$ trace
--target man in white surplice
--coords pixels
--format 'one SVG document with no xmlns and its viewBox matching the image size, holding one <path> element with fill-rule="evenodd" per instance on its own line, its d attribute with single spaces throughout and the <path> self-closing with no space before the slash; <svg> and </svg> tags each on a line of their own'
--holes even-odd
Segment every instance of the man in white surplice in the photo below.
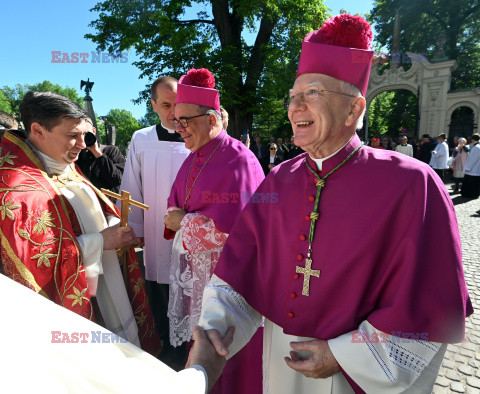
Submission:
<svg viewBox="0 0 480 394">
<path fill-rule="evenodd" d="M 296 80 L 289 96 L 288 112 L 297 144 L 308 153 L 277 166 L 255 192 L 258 196 L 277 194 L 276 203 L 260 209 L 253 198 L 239 217 L 230 235 L 211 280 L 204 292 L 200 323 L 220 355 L 233 356 L 247 343 L 261 324 L 264 315 L 263 393 L 362 393 L 431 393 L 448 341 L 460 341 L 464 337 L 465 315 L 471 313 L 463 275 L 457 276 L 462 270 L 458 254 L 459 246 L 458 229 L 451 225 L 451 236 L 437 236 L 446 240 L 446 255 L 438 256 L 417 239 L 407 245 L 412 251 L 421 246 L 427 255 L 424 259 L 417 259 L 418 253 L 401 257 L 372 252 L 372 242 L 382 243 L 386 225 L 363 216 L 366 208 L 361 199 L 378 195 L 364 172 L 379 177 L 378 170 L 388 172 L 383 163 L 405 160 L 406 175 L 413 177 L 416 163 L 406 156 L 383 157 L 375 150 L 363 147 L 355 132 L 362 124 L 368 80 L 373 52 L 369 50 L 372 36 L 369 24 L 360 17 L 342 15 L 329 19 L 321 30 L 310 33 L 304 40 Z M 416 308 L 432 296 L 427 288 L 436 264 L 442 264 L 448 273 L 441 278 L 453 286 L 443 286 L 453 304 L 431 301 L 432 310 Z M 227 348 L 220 339 L 231 325 L 235 327 L 234 342 Z M 448 212 L 450 222 L 455 222 L 453 208 L 442 200 L 439 217 Z M 428 192 L 429 198 L 447 194 L 435 184 Z M 425 335 L 405 337 L 405 326 Z M 455 336 L 437 334 L 448 324 Z M 395 275 L 399 270 L 410 285 L 405 287 Z M 423 165 L 421 177 L 432 177 L 431 170 Z M 428 220 L 417 225 L 429 234 Z M 389 217 L 397 229 L 402 228 L 399 220 Z M 388 272 L 377 281 L 375 272 Z M 387 268 L 392 261 L 396 268 L 391 272 Z M 428 275 L 420 270 L 429 266 Z M 373 326 L 371 321 L 375 321 L 382 331 Z M 415 232 L 413 221 L 408 229 Z M 425 203 L 432 210 L 435 203 Z M 371 234 L 378 234 L 369 244 Z"/>
<path fill-rule="evenodd" d="M 176 131 L 173 123 L 177 86 L 177 80 L 168 76 L 162 76 L 154 81 L 151 87 L 151 103 L 160 120 L 159 124 L 136 131 L 133 135 L 131 140 L 120 190 L 129 191 L 134 200 L 142 202 L 149 206 L 149 210 L 145 211 L 139 208 L 131 207 L 129 222 L 138 236 L 144 241 L 143 254 L 143 259 L 145 270 L 145 282 L 150 303 L 159 335 L 163 343 L 162 352 L 162 360 L 174 368 L 179 368 L 163 357 L 168 354 L 181 353 L 172 357 L 176 360 L 183 360 L 185 356 L 185 349 L 175 350 L 169 343 L 169 326 L 167 317 L 171 253 L 173 240 L 166 240 L 163 236 L 164 228 L 163 217 L 167 207 L 167 200 L 173 183 L 180 167 L 190 152 L 185 147 L 184 141 Z"/>
</svg>

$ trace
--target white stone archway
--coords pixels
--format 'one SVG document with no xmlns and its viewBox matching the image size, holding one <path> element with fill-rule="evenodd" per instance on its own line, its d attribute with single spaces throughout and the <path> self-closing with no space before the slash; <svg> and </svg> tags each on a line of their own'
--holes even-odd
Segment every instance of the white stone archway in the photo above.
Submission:
<svg viewBox="0 0 480 394">
<path fill-rule="evenodd" d="M 455 110 L 461 107 L 468 107 L 473 110 L 474 118 L 474 132 L 478 132 L 479 128 L 480 106 L 480 88 L 471 89 L 462 91 L 448 92 L 447 103 L 448 108 L 446 114 L 445 122 L 447 127 L 449 127 L 451 120 L 452 115 Z"/>
<path fill-rule="evenodd" d="M 377 63 L 372 65 L 366 98 L 367 106 L 365 121 L 365 137 L 368 137 L 368 108 L 374 97 L 385 91 L 401 89 L 409 90 L 418 97 L 419 116 L 418 131 L 419 135 L 426 133 L 435 136 L 448 131 L 451 115 L 455 109 L 461 106 L 467 106 L 473 109 L 475 118 L 475 128 L 478 128 L 480 103 L 480 88 L 461 91 L 450 91 L 451 79 L 451 74 L 458 64 L 454 59 L 436 63 L 430 63 L 423 55 L 406 52 L 412 63 L 411 68 L 406 71 L 401 67 L 386 69 L 380 74 L 381 63 Z"/>
</svg>

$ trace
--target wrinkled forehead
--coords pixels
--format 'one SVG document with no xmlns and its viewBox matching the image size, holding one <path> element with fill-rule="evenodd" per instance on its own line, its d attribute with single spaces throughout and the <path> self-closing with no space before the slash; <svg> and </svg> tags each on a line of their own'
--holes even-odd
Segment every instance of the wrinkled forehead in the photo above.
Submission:
<svg viewBox="0 0 480 394">
<path fill-rule="evenodd" d="M 327 89 L 327 90 L 339 88 L 340 86 L 340 80 L 324 74 L 314 73 L 300 75 L 295 81 L 293 86 L 290 92 L 303 91 L 311 87 L 315 87 L 321 89 Z"/>
</svg>

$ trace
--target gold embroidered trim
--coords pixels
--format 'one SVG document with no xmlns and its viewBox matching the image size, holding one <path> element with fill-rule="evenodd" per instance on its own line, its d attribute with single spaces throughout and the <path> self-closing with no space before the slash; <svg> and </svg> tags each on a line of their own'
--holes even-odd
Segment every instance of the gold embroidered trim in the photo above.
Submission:
<svg viewBox="0 0 480 394">
<path fill-rule="evenodd" d="M 2 247 L 8 256 L 14 263 L 18 272 L 20 273 L 21 277 L 31 285 L 36 292 L 49 299 L 48 295 L 47 295 L 37 283 L 33 275 L 14 253 L 8 241 L 0 228 L 0 234 Z"/>
</svg>

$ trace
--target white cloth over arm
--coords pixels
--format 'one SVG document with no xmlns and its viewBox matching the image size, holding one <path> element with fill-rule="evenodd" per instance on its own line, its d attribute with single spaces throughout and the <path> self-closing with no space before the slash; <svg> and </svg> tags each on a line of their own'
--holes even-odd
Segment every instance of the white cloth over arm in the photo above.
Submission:
<svg viewBox="0 0 480 394">
<path fill-rule="evenodd" d="M 353 343 L 354 333 L 347 333 L 339 337 L 328 341 L 330 347 L 338 363 L 355 382 L 366 392 L 397 393 L 430 393 L 433 386 L 447 345 L 418 340 L 411 340 L 404 345 L 401 338 L 389 336 L 390 340 L 383 343 Z M 283 333 L 283 329 L 270 321 L 265 320 L 263 359 L 264 379 L 264 393 L 293 392 L 297 394 L 308 394 L 316 392 L 353 393 L 352 388 L 341 372 L 327 379 L 315 379 L 307 378 L 288 367 L 282 358 L 289 355 L 291 341 L 306 341 L 313 338 L 297 337 Z M 236 330 L 233 343 L 229 346 L 230 358 L 243 347 L 253 335 L 261 320 L 261 315 L 248 305 L 243 297 L 236 292 L 226 283 L 214 275 L 205 290 L 200 325 L 205 329 L 218 329 L 223 336 L 229 326 L 235 326 Z M 373 332 L 379 333 L 366 321 L 360 325 L 359 330 L 372 337 Z M 399 344 L 394 338 L 398 338 Z"/>
<path fill-rule="evenodd" d="M 0 346 L 2 350 L 0 392 L 5 393 L 17 392 L 82 394 L 87 393 L 120 393 L 125 394 L 151 392 L 153 387 L 158 393 L 193 394 L 206 394 L 206 379 L 201 367 L 196 366 L 177 373 L 154 357 L 128 342 L 120 341 L 106 329 L 56 304 L 25 287 L 0 274 L 0 297 L 11 301 L 2 305 L 2 313 L 9 318 L 3 320 L 0 326 Z M 93 339 L 94 332 L 101 339 L 101 343 Z"/>
</svg>

